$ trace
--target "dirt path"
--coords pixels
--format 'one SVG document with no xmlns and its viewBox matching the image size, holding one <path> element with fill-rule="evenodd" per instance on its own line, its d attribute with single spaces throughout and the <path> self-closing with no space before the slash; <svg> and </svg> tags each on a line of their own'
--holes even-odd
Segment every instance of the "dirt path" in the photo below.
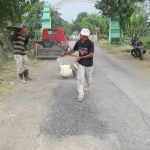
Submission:
<svg viewBox="0 0 150 150">
<path fill-rule="evenodd" d="M 123 66 L 128 69 L 133 71 L 134 72 L 138 74 L 140 74 L 144 76 L 149 78 L 150 76 L 150 57 L 149 53 L 148 55 L 145 55 L 144 60 L 141 61 L 141 60 L 137 58 L 138 59 L 133 58 L 130 53 L 125 53 L 123 54 L 108 54 L 109 58 L 113 60 L 114 61 L 115 61 L 122 66 Z"/>
</svg>

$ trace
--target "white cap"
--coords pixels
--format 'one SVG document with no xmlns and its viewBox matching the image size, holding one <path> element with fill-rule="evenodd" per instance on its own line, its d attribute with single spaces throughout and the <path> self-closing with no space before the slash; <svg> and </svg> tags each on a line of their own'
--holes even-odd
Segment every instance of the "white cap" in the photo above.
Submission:
<svg viewBox="0 0 150 150">
<path fill-rule="evenodd" d="M 80 34 L 84 36 L 89 36 L 90 34 L 90 30 L 86 28 L 84 28 L 82 29 Z"/>
</svg>

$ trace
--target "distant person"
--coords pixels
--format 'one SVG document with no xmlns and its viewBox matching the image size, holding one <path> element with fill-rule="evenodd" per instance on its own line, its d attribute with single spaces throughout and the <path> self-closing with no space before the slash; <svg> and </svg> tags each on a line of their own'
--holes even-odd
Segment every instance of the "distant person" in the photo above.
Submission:
<svg viewBox="0 0 150 150">
<path fill-rule="evenodd" d="M 26 46 L 28 43 L 28 26 L 26 24 L 22 24 L 24 25 L 21 25 L 21 30 L 20 32 L 16 31 L 18 32 L 15 31 L 12 38 L 14 49 L 14 57 L 16 61 L 17 67 L 17 72 L 19 76 L 20 80 L 22 83 L 26 83 L 27 82 L 23 79 L 29 80 L 33 79 L 29 77 L 28 68 L 28 58 L 25 51 L 26 47 Z"/>
<path fill-rule="evenodd" d="M 91 82 L 92 74 L 93 61 L 94 51 L 94 43 L 90 40 L 88 38 L 90 34 L 90 30 L 86 28 L 85 28 L 81 30 L 80 36 L 80 40 L 76 42 L 76 43 L 73 49 L 63 53 L 59 56 L 69 55 L 77 51 L 79 52 L 79 56 L 76 61 L 77 61 L 79 65 L 78 66 L 77 83 L 77 87 L 79 95 L 78 97 L 78 101 L 81 102 L 83 100 L 84 96 L 84 95 L 89 93 L 89 87 Z"/>
</svg>

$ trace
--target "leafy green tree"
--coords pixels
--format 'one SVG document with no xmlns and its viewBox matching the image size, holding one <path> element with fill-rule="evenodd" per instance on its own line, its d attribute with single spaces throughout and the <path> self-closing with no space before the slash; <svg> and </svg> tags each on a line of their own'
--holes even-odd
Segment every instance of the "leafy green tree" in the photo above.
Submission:
<svg viewBox="0 0 150 150">
<path fill-rule="evenodd" d="M 61 27 L 62 23 L 61 15 L 58 11 L 54 10 L 51 10 L 51 16 L 52 28 Z"/>
<path fill-rule="evenodd" d="M 9 36 L 10 34 L 11 33 L 4 28 L 8 25 L 19 25 L 24 22 L 24 16 L 26 16 L 30 11 L 30 10 L 35 2 L 37 2 L 40 0 L 0 0 L 0 32 L 2 32 L 6 43 L 7 43 L 9 50 L 13 50 L 12 44 L 11 44 Z M 1 53 L 3 56 L 1 58 L 3 57 L 4 59 L 4 53 L 2 47 L 1 46 L 1 50 L 3 53 Z"/>
<path fill-rule="evenodd" d="M 17 24 L 18 26 L 18 22 L 20 24 L 23 22 L 22 18 L 23 20 L 23 15 L 28 12 L 33 4 L 37 1 L 39 0 L 29 1 L 31 0 L 6 0 L 8 1 L 1 0 L 0 3 L 0 15 L 2 20 L 4 21 L 8 20 L 10 21 L 12 25 L 16 25 Z"/>
<path fill-rule="evenodd" d="M 71 35 L 72 31 L 72 26 L 74 26 L 61 18 L 61 14 L 57 11 L 56 10 L 52 10 L 51 12 L 51 16 L 52 28 L 55 28 L 59 27 L 63 28 L 66 32 L 67 35 Z"/>
<path fill-rule="evenodd" d="M 81 29 L 80 22 L 81 22 L 83 18 L 88 16 L 88 13 L 86 12 L 82 12 L 78 14 L 76 19 L 77 20 L 73 21 L 73 27 L 74 31 L 80 31 Z"/>
<path fill-rule="evenodd" d="M 109 19 L 106 17 L 104 17 L 100 15 L 97 13 L 91 13 L 93 14 L 88 14 L 87 17 L 82 18 L 81 22 L 79 24 L 80 28 L 85 28 L 85 27 L 90 29 L 91 33 L 94 34 L 95 34 L 94 31 L 94 27 L 98 27 L 100 28 L 100 32 L 103 34 L 108 34 L 109 28 Z"/>
<path fill-rule="evenodd" d="M 62 27 L 65 31 L 67 36 L 68 35 L 71 35 L 73 31 L 72 30 L 72 24 L 71 24 L 66 21 L 62 20 Z"/>
<path fill-rule="evenodd" d="M 115 18 L 117 17 L 119 18 L 120 32 L 120 45 L 122 42 L 122 31 L 124 26 L 129 20 L 133 13 L 136 9 L 137 7 L 136 2 L 140 2 L 144 0 L 106 0 L 108 1 L 104 0 L 100 0 L 102 1 L 97 1 L 96 5 L 94 6 L 98 9 L 101 10 L 102 14 L 103 15 L 111 18 Z"/>
<path fill-rule="evenodd" d="M 29 28 L 29 35 L 31 39 L 35 39 L 34 38 L 36 35 L 36 39 L 38 39 L 39 35 L 38 29 L 39 30 L 40 30 L 42 26 L 41 19 L 42 16 L 41 16 L 43 8 L 43 2 L 34 2 L 36 3 L 32 4 L 32 6 L 28 11 L 23 17 L 24 22 L 28 24 Z"/>
<path fill-rule="evenodd" d="M 125 29 L 126 33 L 128 36 L 132 36 L 136 34 L 142 35 L 146 35 L 147 33 L 148 27 L 147 18 L 146 14 L 138 13 L 134 13 L 130 18 L 128 22 L 129 23 L 126 23 Z"/>
</svg>

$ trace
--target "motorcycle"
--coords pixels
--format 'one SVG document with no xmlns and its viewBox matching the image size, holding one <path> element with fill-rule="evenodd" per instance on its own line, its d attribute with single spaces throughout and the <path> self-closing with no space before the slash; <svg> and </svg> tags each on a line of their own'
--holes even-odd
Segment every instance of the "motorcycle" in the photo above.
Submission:
<svg viewBox="0 0 150 150">
<path fill-rule="evenodd" d="M 143 56 L 146 52 L 146 49 L 145 51 L 144 46 L 142 42 L 138 42 L 138 38 L 136 37 L 132 37 L 131 41 L 132 43 L 133 49 L 131 50 L 131 54 L 134 58 L 138 58 L 138 57 L 142 60 L 143 60 Z"/>
</svg>

